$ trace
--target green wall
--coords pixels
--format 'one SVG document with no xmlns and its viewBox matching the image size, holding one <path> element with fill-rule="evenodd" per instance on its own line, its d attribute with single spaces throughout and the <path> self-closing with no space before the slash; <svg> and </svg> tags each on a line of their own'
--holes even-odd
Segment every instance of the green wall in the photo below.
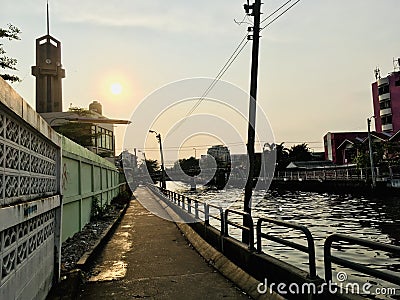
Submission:
<svg viewBox="0 0 400 300">
<path fill-rule="evenodd" d="M 98 156 L 92 152 L 62 136 L 62 176 L 61 180 L 62 184 L 63 200 L 62 233 L 62 242 L 75 233 L 81 230 L 90 220 L 92 204 L 93 199 L 97 198 L 99 202 L 103 206 L 110 204 L 111 200 L 120 192 L 120 186 L 125 183 L 119 181 L 119 174 L 114 165 L 105 159 Z"/>
</svg>

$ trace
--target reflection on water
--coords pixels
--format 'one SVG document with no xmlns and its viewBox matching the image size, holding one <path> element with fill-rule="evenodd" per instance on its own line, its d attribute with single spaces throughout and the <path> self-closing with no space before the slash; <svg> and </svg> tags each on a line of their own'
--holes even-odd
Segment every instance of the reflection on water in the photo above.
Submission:
<svg viewBox="0 0 400 300">
<path fill-rule="evenodd" d="M 327 236 L 338 233 L 389 244 L 400 246 L 400 197 L 369 198 L 307 192 L 284 192 L 256 190 L 253 195 L 253 200 L 257 205 L 252 207 L 255 225 L 258 217 L 269 217 L 297 223 L 306 226 L 311 232 L 315 240 L 317 272 L 320 277 L 324 277 L 323 258 L 323 244 Z M 375 251 L 360 247 L 356 247 L 346 244 L 335 245 L 332 254 L 379 269 L 383 269 L 388 272 L 400 272 L 400 258 L 380 251 Z M 210 190 L 200 187 L 197 192 L 190 192 L 186 186 L 172 182 L 167 182 L 167 188 L 187 195 L 194 198 L 218 203 L 227 199 L 236 199 L 231 208 L 243 210 L 243 191 L 238 189 L 216 190 Z M 298 267 L 308 271 L 307 255 L 300 252 L 273 242 L 263 240 L 263 251 Z M 305 243 L 305 238 L 297 231 L 276 226 L 267 225 L 263 230 L 295 242 Z M 346 272 L 349 277 L 348 281 L 361 282 L 368 281 L 372 284 L 381 285 L 385 287 L 393 287 L 391 284 L 367 277 L 354 271 L 333 265 L 334 275 L 339 271 Z M 232 228 L 230 234 L 240 239 L 240 232 Z M 218 221 L 211 219 L 210 222 L 214 225 L 218 225 Z M 239 215 L 236 221 L 241 222 Z"/>
</svg>

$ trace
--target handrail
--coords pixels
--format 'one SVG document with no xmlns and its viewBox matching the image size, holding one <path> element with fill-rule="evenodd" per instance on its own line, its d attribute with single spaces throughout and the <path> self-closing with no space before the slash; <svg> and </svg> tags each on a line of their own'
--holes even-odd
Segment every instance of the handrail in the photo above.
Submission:
<svg viewBox="0 0 400 300">
<path fill-rule="evenodd" d="M 206 204 L 206 220 L 207 220 L 206 224 L 209 225 L 209 219 L 210 217 L 216 219 L 220 221 L 221 231 L 220 229 L 221 235 L 221 236 L 223 235 L 225 230 L 224 219 L 224 212 L 222 208 L 222 207 L 213 204 L 207 203 Z M 217 209 L 219 212 L 219 217 L 212 214 L 210 214 L 210 207 Z"/>
<path fill-rule="evenodd" d="M 346 259 L 340 258 L 331 254 L 331 250 L 333 242 L 341 242 L 339 241 L 347 242 L 351 244 L 366 247 L 371 249 L 383 251 L 388 252 L 395 254 L 400 255 L 400 246 L 388 245 L 381 243 L 376 242 L 340 234 L 332 234 L 325 240 L 324 247 L 324 259 L 325 275 L 325 279 L 328 283 L 332 281 L 332 263 L 338 264 L 344 267 L 347 267 L 352 269 L 363 273 L 395 284 L 400 285 L 400 277 L 375 269 L 370 268 L 364 265 L 350 261 Z"/>
<path fill-rule="evenodd" d="M 229 237 L 229 234 L 228 225 L 231 225 L 242 230 L 242 233 L 244 230 L 249 232 L 249 240 L 248 244 L 249 250 L 254 250 L 254 225 L 253 220 L 250 214 L 245 212 L 232 209 L 226 209 L 224 215 L 224 227 L 225 225 L 224 232 L 225 236 Z M 248 227 L 231 221 L 228 218 L 229 213 L 231 213 L 243 216 L 243 219 L 247 218 L 247 222 L 246 223 L 250 225 Z"/>
<path fill-rule="evenodd" d="M 224 213 L 222 207 L 209 203 L 197 200 L 198 199 L 191 199 L 191 198 L 172 191 L 167 190 L 163 190 L 159 189 L 171 202 L 175 204 L 182 209 L 192 215 L 193 215 L 192 209 L 194 209 L 194 215 L 196 219 L 199 219 L 199 212 L 204 213 L 204 221 L 206 226 L 209 226 L 209 219 L 212 218 L 219 220 L 221 224 L 219 225 L 221 226 L 220 233 L 222 237 L 225 228 L 224 223 Z M 219 212 L 219 216 L 215 216 L 212 214 L 210 214 L 210 207 L 217 209 Z M 203 210 L 199 208 L 199 204 L 203 204 Z M 186 201 L 186 206 L 185 204 Z M 193 204 L 194 201 L 194 206 Z"/>
<path fill-rule="evenodd" d="M 260 218 L 257 222 L 256 230 L 257 234 L 257 252 L 262 253 L 262 238 L 268 239 L 277 243 L 282 244 L 300 251 L 304 252 L 308 254 L 309 266 L 309 275 L 311 279 L 317 277 L 316 270 L 315 251 L 315 247 L 314 240 L 311 233 L 305 226 L 280 220 L 276 220 L 271 218 Z M 265 233 L 261 232 L 262 222 L 266 222 L 278 225 L 283 227 L 295 229 L 300 231 L 304 233 L 306 237 L 307 241 L 307 246 L 296 243 Z"/>
</svg>

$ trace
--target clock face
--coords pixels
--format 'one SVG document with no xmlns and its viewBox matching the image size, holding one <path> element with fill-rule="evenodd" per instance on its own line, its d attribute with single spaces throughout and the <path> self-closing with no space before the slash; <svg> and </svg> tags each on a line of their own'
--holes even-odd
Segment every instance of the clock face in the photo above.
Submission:
<svg viewBox="0 0 400 300">
<path fill-rule="evenodd" d="M 48 58 L 45 60 L 46 64 L 51 64 L 51 59 Z"/>
</svg>

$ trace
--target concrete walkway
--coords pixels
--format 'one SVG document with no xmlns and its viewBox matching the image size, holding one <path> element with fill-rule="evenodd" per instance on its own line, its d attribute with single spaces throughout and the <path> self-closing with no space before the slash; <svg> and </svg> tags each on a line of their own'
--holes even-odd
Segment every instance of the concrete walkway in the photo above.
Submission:
<svg viewBox="0 0 400 300">
<path fill-rule="evenodd" d="M 142 207 L 139 202 L 134 200 L 131 204 L 115 233 L 97 261 L 92 276 L 81 292 L 80 299 L 133 299 L 137 298 L 164 299 L 249 299 L 229 281 L 207 264 L 201 256 L 192 248 L 188 244 L 175 224 L 155 216 Z M 147 188 L 139 187 L 135 193 L 136 199 L 154 199 L 155 205 L 157 205 L 153 195 Z"/>
</svg>

